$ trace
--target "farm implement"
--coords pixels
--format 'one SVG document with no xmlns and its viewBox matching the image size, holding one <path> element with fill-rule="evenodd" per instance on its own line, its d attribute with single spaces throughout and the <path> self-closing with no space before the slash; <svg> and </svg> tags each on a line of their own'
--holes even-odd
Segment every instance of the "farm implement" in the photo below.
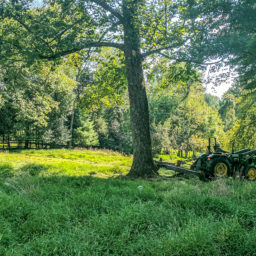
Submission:
<svg viewBox="0 0 256 256">
<path fill-rule="evenodd" d="M 230 153 L 222 150 L 217 142 L 215 137 L 209 137 L 209 143 L 207 147 L 208 152 L 204 154 L 200 154 L 198 158 L 194 162 L 191 166 L 190 169 L 176 165 L 171 163 L 160 161 L 155 161 L 157 167 L 161 168 L 161 167 L 172 170 L 176 172 L 182 173 L 193 174 L 198 176 L 204 179 L 212 179 L 216 178 L 235 177 L 238 173 L 239 177 L 243 177 L 251 181 L 256 180 L 256 149 L 244 149 L 234 152 Z"/>
</svg>

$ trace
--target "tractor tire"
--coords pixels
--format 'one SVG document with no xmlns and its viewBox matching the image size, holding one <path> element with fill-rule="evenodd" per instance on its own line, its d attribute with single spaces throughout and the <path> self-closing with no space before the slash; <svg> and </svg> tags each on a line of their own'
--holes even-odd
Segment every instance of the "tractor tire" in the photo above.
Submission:
<svg viewBox="0 0 256 256">
<path fill-rule="evenodd" d="M 248 180 L 252 181 L 256 180 L 256 167 L 252 165 L 250 165 L 246 168 L 245 172 L 245 176 Z"/>
<path fill-rule="evenodd" d="M 227 160 L 223 158 L 215 158 L 211 160 L 210 161 L 209 168 L 209 172 L 212 177 L 215 178 L 225 178 L 232 175 L 231 170 L 231 166 L 228 160 Z"/>
</svg>

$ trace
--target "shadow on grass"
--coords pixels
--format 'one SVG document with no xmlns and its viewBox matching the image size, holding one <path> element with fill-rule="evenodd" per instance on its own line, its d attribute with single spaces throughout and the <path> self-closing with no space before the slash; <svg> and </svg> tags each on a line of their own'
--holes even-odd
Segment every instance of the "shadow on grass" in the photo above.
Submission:
<svg viewBox="0 0 256 256">
<path fill-rule="evenodd" d="M 20 168 L 21 172 L 28 173 L 32 176 L 38 176 L 40 173 L 47 172 L 49 168 L 47 166 L 40 164 L 30 163 L 25 165 Z"/>
<path fill-rule="evenodd" d="M 1 152 L 15 153 L 23 153 L 30 150 L 40 150 L 38 149 L 27 149 L 17 148 L 14 148 L 10 149 L 6 149 Z"/>
<path fill-rule="evenodd" d="M 5 178 L 12 177 L 14 174 L 14 170 L 11 164 L 7 163 L 0 163 L 0 178 Z"/>
<path fill-rule="evenodd" d="M 33 148 L 29 149 L 21 148 L 11 148 L 13 149 L 8 149 L 2 150 L 2 152 L 15 153 L 26 153 L 27 150 L 28 152 L 35 151 L 43 151 L 41 150 L 46 151 L 54 150 L 63 149 L 67 149 L 65 148 L 56 148 L 52 149 L 48 148 L 49 149 L 45 149 L 39 148 L 41 149 Z"/>
<path fill-rule="evenodd" d="M 15 168 L 9 163 L 0 163 L 0 178 L 10 178 L 16 176 L 18 176 L 24 174 L 28 174 L 31 176 L 39 176 L 39 174 L 43 173 L 48 171 L 49 168 L 46 166 L 41 164 L 31 163 L 24 165 L 20 168 Z"/>
<path fill-rule="evenodd" d="M 48 172 L 48 170 L 53 168 L 44 164 L 32 163 L 30 163 L 26 164 L 19 168 L 15 168 L 9 163 L 0 163 L 0 178 L 5 178 L 22 175 L 23 174 L 28 174 L 31 176 L 38 176 L 43 175 L 43 174 Z M 187 174 L 179 173 L 173 174 L 172 176 L 166 175 L 156 175 L 155 177 L 143 178 L 145 179 L 136 178 L 123 174 L 122 170 L 118 167 L 116 166 L 110 169 L 109 177 L 104 177 L 104 179 L 108 178 L 113 178 L 119 180 L 129 180 L 133 181 L 137 180 L 140 181 L 140 180 L 152 182 L 158 182 L 180 178 L 181 179 L 187 179 L 194 178 L 195 176 Z M 79 177 L 86 177 L 88 176 L 92 177 L 96 177 L 93 175 L 97 175 L 97 171 L 92 171 L 87 174 L 88 175 L 78 176 Z M 57 175 L 59 177 L 63 176 L 64 177 L 67 175 Z M 54 174 L 53 173 L 50 175 L 54 177 Z M 61 174 L 61 170 L 60 173 Z"/>
</svg>

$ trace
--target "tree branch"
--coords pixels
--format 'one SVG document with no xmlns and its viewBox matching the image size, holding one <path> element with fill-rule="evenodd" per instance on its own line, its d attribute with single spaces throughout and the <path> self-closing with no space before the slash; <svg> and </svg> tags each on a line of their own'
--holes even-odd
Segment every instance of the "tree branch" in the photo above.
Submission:
<svg viewBox="0 0 256 256">
<path fill-rule="evenodd" d="M 173 46 L 170 46 L 166 47 L 160 48 L 153 50 L 149 51 L 142 54 L 141 55 L 141 56 L 143 59 L 149 56 L 150 55 L 158 53 L 160 54 L 162 50 L 165 50 L 173 48 Z"/>
<path fill-rule="evenodd" d="M 107 29 L 106 29 L 105 33 L 104 31 L 100 37 L 99 41 L 101 41 L 105 36 L 105 35 L 117 26 L 121 24 L 123 24 L 119 21 L 113 24 Z"/>
<path fill-rule="evenodd" d="M 89 42 L 87 43 L 82 44 L 79 46 L 75 47 L 72 49 L 59 52 L 56 53 L 52 55 L 48 56 L 43 55 L 39 54 L 39 57 L 42 59 L 46 59 L 50 60 L 64 56 L 72 53 L 80 51 L 84 49 L 96 47 L 109 47 L 116 48 L 122 50 L 124 50 L 124 46 L 123 44 L 107 42 Z"/>
<path fill-rule="evenodd" d="M 53 51 L 49 44 L 44 40 L 40 37 L 36 35 L 38 34 L 32 32 L 30 28 L 16 16 L 14 15 L 10 15 L 11 19 L 12 18 L 25 28 L 27 31 L 33 35 L 35 35 L 35 38 L 39 41 L 41 41 L 53 54 Z"/>
<path fill-rule="evenodd" d="M 88 0 L 100 6 L 105 10 L 108 11 L 117 18 L 118 18 L 121 23 L 124 24 L 125 22 L 124 18 L 121 13 L 117 10 L 114 9 L 110 6 L 103 0 Z"/>
<path fill-rule="evenodd" d="M 82 19 L 79 19 L 72 24 L 70 25 L 62 31 L 55 36 L 49 43 L 51 44 L 52 42 L 58 38 L 60 39 L 62 36 L 63 35 L 70 29 L 72 28 L 80 22 L 83 21 L 84 18 L 80 18 Z"/>
<path fill-rule="evenodd" d="M 176 58 L 169 56 L 160 52 L 158 52 L 158 54 L 164 57 L 172 60 L 176 60 L 178 62 L 187 62 L 196 64 L 204 66 L 216 64 L 221 62 L 222 60 L 223 59 L 213 62 L 203 63 L 196 61 L 192 60 L 194 61 L 188 59 Z"/>
<path fill-rule="evenodd" d="M 149 50 L 149 51 L 142 54 L 142 58 L 145 58 L 150 55 L 155 54 L 162 54 L 160 53 L 164 50 L 173 49 L 181 46 L 185 44 L 189 41 L 189 38 L 184 38 L 182 41 L 174 43 L 174 44 L 167 46 L 152 50 Z"/>
</svg>

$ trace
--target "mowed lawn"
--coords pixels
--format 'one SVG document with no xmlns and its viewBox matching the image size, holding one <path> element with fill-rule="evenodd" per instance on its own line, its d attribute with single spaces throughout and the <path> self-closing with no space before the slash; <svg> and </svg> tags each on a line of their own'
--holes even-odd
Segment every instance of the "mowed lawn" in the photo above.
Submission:
<svg viewBox="0 0 256 256">
<path fill-rule="evenodd" d="M 207 182 L 203 182 L 196 178 L 174 177 L 158 178 L 154 180 L 129 180 L 125 178 L 133 158 L 109 151 L 71 150 L 29 150 L 20 152 L 6 153 L 0 153 L 0 255 L 75 255 L 181 255 L 222 255 L 256 255 L 256 182 L 243 181 L 230 179 Z"/>
</svg>

